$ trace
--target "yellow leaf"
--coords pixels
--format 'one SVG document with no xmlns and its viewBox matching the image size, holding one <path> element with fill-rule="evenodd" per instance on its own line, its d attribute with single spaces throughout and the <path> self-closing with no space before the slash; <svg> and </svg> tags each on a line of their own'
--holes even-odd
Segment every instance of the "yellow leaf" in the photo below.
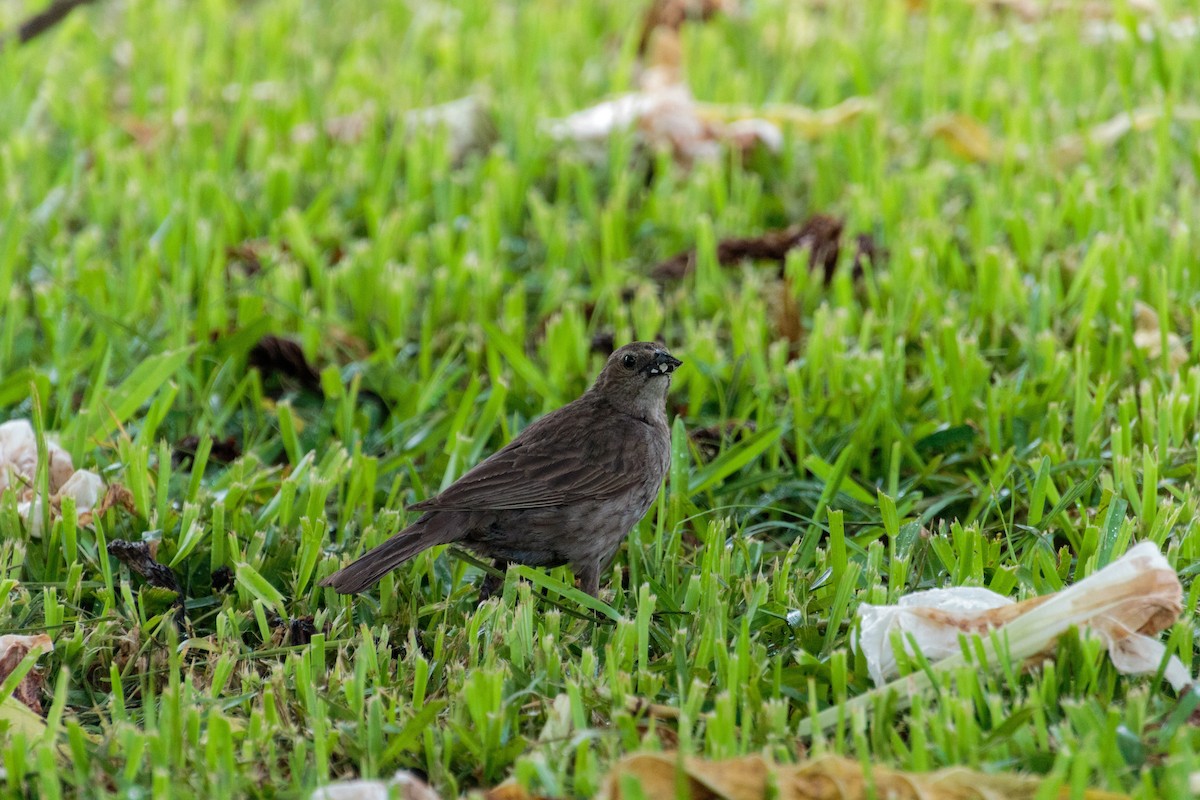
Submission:
<svg viewBox="0 0 1200 800">
<path fill-rule="evenodd" d="M 925 135 L 943 140 L 958 156 L 977 162 L 989 162 L 997 157 L 997 149 L 989 131 L 981 122 L 969 115 L 958 113 L 947 113 L 934 118 L 925 124 Z"/>
<path fill-rule="evenodd" d="M 782 800 L 865 800 L 869 797 L 884 797 L 895 800 L 1031 800 L 1038 794 L 1044 780 L 1033 776 L 981 773 L 957 767 L 930 773 L 912 773 L 874 765 L 867 772 L 859 761 L 836 757 L 821 758 L 796 765 L 774 765 L 758 755 L 712 762 L 670 753 L 644 753 L 627 756 L 610 770 L 600 797 L 604 800 L 621 800 L 621 787 L 635 781 L 647 797 L 674 797 L 701 800 L 762 800 L 768 796 Z M 1087 800 L 1120 800 L 1124 795 L 1089 789 L 1081 796 Z M 1064 799 L 1072 795 L 1066 787 L 1057 796 Z"/>
</svg>

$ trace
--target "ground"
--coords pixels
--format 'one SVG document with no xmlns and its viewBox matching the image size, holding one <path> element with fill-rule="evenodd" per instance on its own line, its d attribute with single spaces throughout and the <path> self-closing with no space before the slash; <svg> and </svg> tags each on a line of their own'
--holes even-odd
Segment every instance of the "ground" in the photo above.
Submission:
<svg viewBox="0 0 1200 800">
<path fill-rule="evenodd" d="M 0 420 L 25 418 L 120 494 L 93 518 L 22 518 L 14 491 L 0 503 L 1 632 L 49 635 L 54 649 L 37 660 L 44 714 L 0 736 L 6 792 L 54 796 L 301 796 L 329 780 L 419 769 L 445 798 L 513 778 L 541 795 L 591 797 L 620 755 L 641 750 L 680 750 L 713 758 L 760 752 L 784 763 L 823 752 L 914 771 L 953 766 L 1042 775 L 1054 786 L 1180 797 L 1200 764 L 1195 695 L 1115 671 L 1104 648 L 1072 632 L 1034 669 L 995 664 L 940 673 L 911 707 L 882 695 L 814 738 L 801 727 L 818 712 L 874 687 L 851 637 L 859 607 L 936 586 L 984 586 L 1017 600 L 1072 585 L 1144 539 L 1159 545 L 1183 582 L 1183 615 L 1160 639 L 1193 671 L 1200 548 L 1197 508 L 1200 295 L 1198 209 L 1200 51 L 1187 3 L 924 2 L 834 3 L 761 0 L 682 26 L 679 51 L 695 99 L 768 116 L 773 104 L 857 110 L 807 125 L 784 120 L 778 149 L 720 144 L 703 156 L 650 147 L 629 130 L 590 148 L 552 137 L 545 123 L 638 87 L 644 10 L 631 3 L 98 0 L 32 41 L 0 51 Z M 343 599 L 315 583 L 413 517 L 404 511 L 589 384 L 609 343 L 658 337 L 685 361 L 670 393 L 674 456 L 664 493 L 619 554 L 599 604 L 586 604 L 567 570 L 510 572 L 501 597 L 477 607 L 480 568 L 442 549 L 421 555 L 365 596 Z M 841 246 L 809 237 L 785 259 L 718 263 L 718 242 L 800 224 L 814 216 Z M 404 112 L 466 98 L 478 132 L 423 126 Z M 106 553 L 112 540 L 148 541 L 143 573 Z M 656 264 L 694 247 L 682 278 L 654 272 Z M 5 28 L 39 7 L 24 1 L 0 9 Z"/>
</svg>

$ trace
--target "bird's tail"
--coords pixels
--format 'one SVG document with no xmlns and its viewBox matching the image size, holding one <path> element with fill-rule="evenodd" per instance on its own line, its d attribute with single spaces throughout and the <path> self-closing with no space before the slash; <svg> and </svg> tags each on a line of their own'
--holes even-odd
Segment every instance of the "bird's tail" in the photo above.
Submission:
<svg viewBox="0 0 1200 800">
<path fill-rule="evenodd" d="M 431 547 L 456 541 L 466 533 L 457 514 L 442 512 L 427 512 L 408 527 L 397 533 L 350 564 L 321 581 L 319 585 L 332 587 L 340 594 L 352 594 L 359 593 L 375 584 L 387 573 L 419 553 Z"/>
</svg>

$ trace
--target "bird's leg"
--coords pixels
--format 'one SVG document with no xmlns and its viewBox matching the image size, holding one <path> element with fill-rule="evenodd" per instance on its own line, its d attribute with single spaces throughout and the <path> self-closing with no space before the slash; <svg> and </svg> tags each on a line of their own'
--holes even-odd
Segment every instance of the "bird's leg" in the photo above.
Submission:
<svg viewBox="0 0 1200 800">
<path fill-rule="evenodd" d="M 590 563 L 576 566 L 578 587 L 588 594 L 594 597 L 599 597 L 599 584 L 601 565 L 599 561 L 594 561 Z"/>
<path fill-rule="evenodd" d="M 503 559 L 493 559 L 493 566 L 502 573 L 501 575 L 487 574 L 481 586 L 479 600 L 481 604 L 490 598 L 502 589 L 505 578 L 504 574 L 510 562 Z"/>
</svg>

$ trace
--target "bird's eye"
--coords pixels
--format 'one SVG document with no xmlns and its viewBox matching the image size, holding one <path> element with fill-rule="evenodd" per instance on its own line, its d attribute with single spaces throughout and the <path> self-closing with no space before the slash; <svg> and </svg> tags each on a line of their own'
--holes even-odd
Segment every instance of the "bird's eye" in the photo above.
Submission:
<svg viewBox="0 0 1200 800">
<path fill-rule="evenodd" d="M 636 365 L 636 360 L 635 356 L 631 354 L 628 354 L 623 357 L 622 362 L 623 366 L 628 369 L 632 370 Z"/>
</svg>

